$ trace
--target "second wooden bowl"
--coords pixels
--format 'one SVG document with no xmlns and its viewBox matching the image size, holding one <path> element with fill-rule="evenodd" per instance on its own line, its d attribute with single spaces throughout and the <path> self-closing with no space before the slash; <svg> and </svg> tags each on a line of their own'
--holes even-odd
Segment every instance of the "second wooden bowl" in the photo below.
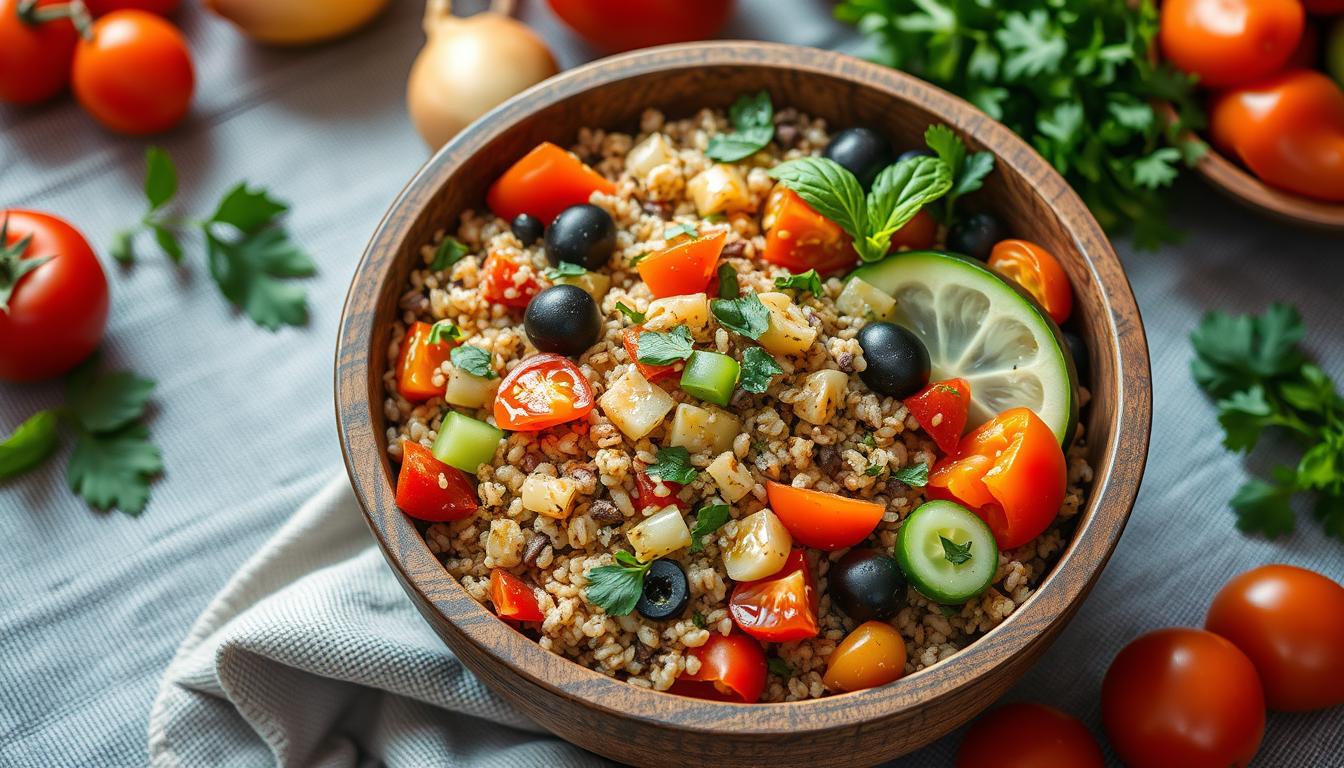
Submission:
<svg viewBox="0 0 1344 768">
<path fill-rule="evenodd" d="M 1322 229 L 1344 231 L 1344 203 L 1331 203 L 1302 196 L 1273 187 L 1265 183 L 1241 166 L 1211 147 L 1196 166 L 1196 170 L 1216 189 L 1243 204 L 1284 221 Z"/>
<path fill-rule="evenodd" d="M 448 143 L 411 181 L 379 225 L 353 279 L 341 323 L 335 374 L 338 425 L 347 468 L 367 520 L 394 573 L 423 615 L 459 658 L 493 690 L 563 738 L 608 757 L 639 765 L 824 766 L 870 764 L 924 746 L 965 722 L 1005 693 L 1043 651 L 1081 605 L 1117 543 L 1136 497 L 1147 452 L 1152 405 L 1147 350 L 1139 313 L 1123 270 L 1101 229 L 1065 181 L 1023 141 L 960 99 L 898 72 L 835 53 L 775 44 L 724 42 L 658 48 L 601 61 L 552 79 L 501 106 Z M 1074 286 L 1077 324 L 1091 352 L 1091 404 L 1084 417 L 1094 481 L 1072 540 L 1034 594 L 1005 621 L 951 659 L 879 688 L 794 703 L 742 705 L 687 698 L 630 686 L 551 653 L 504 623 L 468 595 L 431 554 L 414 524 L 394 506 L 394 468 L 388 461 L 383 383 L 389 334 L 408 274 L 420 262 L 419 249 L 440 229 L 454 227 L 462 210 L 481 207 L 485 189 L 510 163 L 543 139 L 569 145 L 583 126 L 636 130 L 641 111 L 652 106 L 672 116 L 688 116 L 703 107 L 725 108 L 740 93 L 768 89 L 776 105 L 796 107 L 837 127 L 864 125 L 882 129 L 898 147 L 920 146 L 927 125 L 944 122 L 964 136 L 971 150 L 991 150 L 998 165 L 975 202 L 1002 217 L 1016 234 L 1042 244 L 1061 259 Z"/>
</svg>

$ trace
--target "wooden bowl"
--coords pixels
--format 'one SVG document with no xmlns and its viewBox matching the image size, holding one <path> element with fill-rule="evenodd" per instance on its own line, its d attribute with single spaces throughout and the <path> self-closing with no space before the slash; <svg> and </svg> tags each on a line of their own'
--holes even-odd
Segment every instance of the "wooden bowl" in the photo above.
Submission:
<svg viewBox="0 0 1344 768">
<path fill-rule="evenodd" d="M 1301 196 L 1266 184 L 1243 167 L 1211 147 L 1196 165 L 1197 172 L 1219 191 L 1247 206 L 1287 222 L 1323 229 L 1344 231 L 1344 203 L 1332 203 Z"/>
<path fill-rule="evenodd" d="M 346 466 L 368 522 L 392 569 L 422 614 L 466 666 L 497 693 L 566 740 L 617 760 L 642 765 L 678 763 L 723 766 L 825 766 L 873 763 L 926 745 L 965 722 L 1005 693 L 1043 651 L 1081 605 L 1117 543 L 1135 499 L 1147 454 L 1151 407 L 1149 364 L 1140 316 L 1123 270 L 1101 229 L 1066 182 L 1022 140 L 966 102 L 899 72 L 836 53 L 777 44 L 722 41 L 656 48 L 597 62 L 558 76 L 513 99 L 476 122 L 436 154 L 405 188 L 378 227 L 357 269 L 344 309 L 335 370 L 337 416 Z M 1085 412 L 1089 458 L 1096 475 L 1075 536 L 1037 590 L 1010 618 L 951 659 L 880 688 L 800 702 L 750 705 L 711 702 L 642 689 L 600 674 L 548 651 L 501 621 L 469 595 L 432 555 L 413 523 L 394 506 L 394 472 L 386 452 L 383 376 L 390 330 L 409 272 L 420 263 L 419 249 L 438 229 L 454 227 L 461 210 L 481 206 L 489 182 L 542 139 L 569 145 L 581 126 L 634 129 L 643 108 L 656 106 L 672 116 L 687 116 L 702 107 L 726 107 L 737 94 L 765 88 L 778 105 L 791 105 L 838 126 L 867 125 L 885 130 L 897 146 L 919 146 L 929 123 L 947 123 L 965 137 L 971 150 L 993 150 L 999 162 L 975 204 L 998 213 L 1018 235 L 1041 243 L 1061 259 L 1075 288 L 1079 331 L 1090 348 L 1092 403 Z"/>
</svg>

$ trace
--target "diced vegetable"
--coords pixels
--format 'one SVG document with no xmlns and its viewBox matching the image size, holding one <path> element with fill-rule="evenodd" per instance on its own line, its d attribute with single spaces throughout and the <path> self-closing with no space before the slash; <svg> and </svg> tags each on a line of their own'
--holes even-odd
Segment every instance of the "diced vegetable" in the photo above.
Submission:
<svg viewBox="0 0 1344 768">
<path fill-rule="evenodd" d="M 649 304 L 645 314 L 644 329 L 665 332 L 678 325 L 685 325 L 691 332 L 693 336 L 702 336 L 708 326 L 710 313 L 707 295 L 703 292 L 656 299 Z"/>
<path fill-rule="evenodd" d="M 843 272 L 858 261 L 858 255 L 853 246 L 853 240 L 839 225 L 815 212 L 797 193 L 778 183 L 767 200 L 762 226 L 766 231 L 766 245 L 762 258 L 767 262 L 785 267 L 795 274 L 815 269 L 824 276 Z"/>
<path fill-rule="evenodd" d="M 680 483 L 661 478 L 651 476 L 645 471 L 636 472 L 636 488 L 639 495 L 635 501 L 636 509 L 641 512 L 651 508 L 658 509 L 669 505 L 674 505 L 686 512 L 686 504 L 677 495 L 684 486 Z M 667 491 L 664 495 L 659 493 L 659 489 Z"/>
<path fill-rule="evenodd" d="M 843 314 L 859 318 L 882 320 L 890 320 L 896 307 L 896 301 L 889 295 L 861 279 L 855 278 L 848 281 L 836 301 L 836 308 Z"/>
<path fill-rule="evenodd" d="M 885 507 L 881 504 L 803 488 L 767 481 L 766 485 L 769 502 L 774 512 L 793 538 L 802 544 L 819 549 L 831 551 L 855 545 L 871 534 L 883 517 Z"/>
<path fill-rule="evenodd" d="M 728 406 L 740 372 L 740 367 L 737 361 L 728 355 L 704 350 L 695 350 L 687 361 L 680 382 L 681 388 L 688 393 L 707 401 L 723 406 Z"/>
<path fill-rule="evenodd" d="M 907 657 L 904 640 L 896 629 L 885 621 L 868 621 L 856 627 L 836 648 L 829 658 L 823 684 L 833 692 L 854 691 L 883 685 L 904 676 Z"/>
<path fill-rule="evenodd" d="M 828 369 L 811 372 L 803 380 L 802 398 L 793 404 L 794 413 L 803 420 L 816 425 L 824 425 L 830 422 L 844 402 L 849 378 L 847 374 L 837 370 Z"/>
<path fill-rule="evenodd" d="M 769 327 L 757 341 L 769 352 L 780 355 L 801 354 L 811 346 L 817 335 L 817 330 L 810 325 L 806 316 L 800 308 L 793 304 L 787 294 L 776 292 L 759 293 L 758 298 L 770 313 Z"/>
<path fill-rule="evenodd" d="M 789 555 L 783 568 L 770 577 L 752 582 L 739 583 L 733 590 L 729 604 L 729 611 L 736 625 L 751 636 L 766 642 L 788 642 L 814 637 L 818 634 L 819 593 L 803 549 L 794 549 Z"/>
<path fill-rule="evenodd" d="M 633 366 L 599 398 L 598 403 L 605 415 L 630 439 L 636 440 L 650 433 L 672 409 L 676 402 L 669 394 L 660 388 L 649 383 Z"/>
<path fill-rule="evenodd" d="M 541 289 L 541 285 L 529 264 L 527 274 L 520 276 L 519 272 L 524 268 L 519 263 L 499 253 L 491 253 L 481 268 L 484 274 L 480 284 L 480 294 L 493 303 L 523 310 Z"/>
<path fill-rule="evenodd" d="M 540 353 L 526 359 L 506 376 L 500 386 L 493 408 L 496 422 L 503 428 L 515 431 L 537 431 L 566 422 L 586 417 L 594 405 L 593 390 L 580 368 L 567 358 L 551 353 Z"/>
<path fill-rule="evenodd" d="M 649 256 L 639 262 L 636 269 L 655 297 L 659 298 L 704 292 L 715 271 L 727 235 L 721 231 L 709 236 L 678 243 L 658 253 Z"/>
<path fill-rule="evenodd" d="M 670 377 L 679 373 L 683 363 L 679 360 L 674 364 L 662 365 L 642 363 L 638 359 L 638 344 L 640 335 L 647 329 L 643 326 L 632 326 L 622 330 L 622 343 L 629 357 L 644 378 L 651 382 Z"/>
<path fill-rule="evenodd" d="M 482 408 L 492 402 L 500 382 L 499 378 L 489 379 L 475 375 L 453 365 L 449 371 L 447 385 L 444 398 L 449 404 L 473 409 Z"/>
<path fill-rule="evenodd" d="M 542 621 L 544 618 L 534 592 L 528 584 L 502 568 L 495 568 L 491 570 L 490 583 L 490 598 L 498 617 L 515 621 Z"/>
<path fill-rule="evenodd" d="M 430 341 L 433 324 L 415 321 L 407 331 L 400 349 L 397 380 L 398 390 L 402 397 L 411 402 L 423 402 L 433 397 L 443 395 L 443 386 L 435 387 L 432 380 L 434 375 L 448 359 L 453 345 L 446 343 L 434 343 Z"/>
<path fill-rule="evenodd" d="M 716 452 L 730 451 L 734 440 L 741 430 L 741 421 L 731 414 L 717 409 L 708 409 L 685 403 L 678 404 L 669 432 L 671 445 L 684 447 L 693 453 L 709 450 Z"/>
<path fill-rule="evenodd" d="M 549 224 L 566 207 L 588 202 L 593 192 L 614 193 L 615 184 L 598 174 L 572 154 L 549 142 L 543 142 L 505 171 L 487 192 L 487 203 L 492 212 L 508 222 L 525 212 Z"/>
<path fill-rule="evenodd" d="M 563 275 L 556 278 L 555 283 L 574 285 L 580 288 L 590 295 L 599 305 L 610 287 L 610 276 L 601 272 L 586 271 L 579 275 Z"/>
<path fill-rule="evenodd" d="M 629 530 L 626 535 L 635 554 L 642 562 L 648 562 L 689 546 L 693 541 L 680 509 L 675 506 L 668 506 Z"/>
<path fill-rule="evenodd" d="M 930 599 L 945 604 L 960 604 L 983 593 L 991 584 L 998 567 L 998 549 L 992 531 L 976 514 L 954 502 L 937 500 L 924 503 L 908 516 L 898 534 L 895 554 L 898 562 L 913 586 Z"/>
<path fill-rule="evenodd" d="M 480 465 L 492 462 L 499 443 L 504 437 L 503 431 L 486 423 L 452 411 L 445 415 L 436 437 L 432 450 L 436 458 L 452 467 L 456 467 L 473 476 Z"/>
<path fill-rule="evenodd" d="M 415 442 L 404 440 L 402 461 L 396 488 L 396 504 L 403 512 L 416 519 L 434 522 L 441 522 L 466 518 L 472 515 L 478 507 L 476 489 L 463 472 L 438 460 L 429 449 Z"/>
<path fill-rule="evenodd" d="M 736 457 L 732 452 L 726 450 L 710 463 L 706 470 L 716 484 L 724 500 L 730 503 L 734 503 L 751 493 L 755 483 L 751 472 Z"/>
<path fill-rule="evenodd" d="M 660 133 L 653 133 L 630 150 L 627 154 L 625 162 L 626 168 L 634 178 L 642 180 L 657 166 L 671 162 L 675 156 L 675 151 L 666 137 Z"/>
<path fill-rule="evenodd" d="M 577 491 L 577 485 L 573 479 L 539 474 L 531 474 L 525 479 L 521 491 L 523 508 L 554 519 L 566 519 L 570 514 Z"/>
<path fill-rule="evenodd" d="M 762 509 L 739 521 L 734 540 L 723 556 L 724 567 L 729 577 L 735 581 L 753 581 L 773 575 L 783 567 L 792 547 L 792 537 L 778 517 L 769 509 Z"/>
<path fill-rule="evenodd" d="M 746 180 L 734 166 L 722 164 L 715 164 L 691 179 L 687 184 L 687 191 L 695 204 L 699 215 L 703 217 L 719 213 L 749 210 L 752 204 Z"/>
<path fill-rule="evenodd" d="M 970 385 L 962 378 L 955 378 L 945 381 L 930 383 L 924 390 L 905 400 L 905 404 L 925 432 L 929 434 L 943 453 L 949 455 L 955 452 L 966 426 L 971 395 Z"/>
<path fill-rule="evenodd" d="M 758 701 L 765 688 L 768 672 L 765 654 L 759 642 L 743 633 L 735 631 L 725 636 L 712 631 L 704 645 L 690 649 L 687 654 L 700 662 L 696 673 L 683 672 L 669 690 L 675 694 L 712 700 L 751 703 Z"/>
</svg>

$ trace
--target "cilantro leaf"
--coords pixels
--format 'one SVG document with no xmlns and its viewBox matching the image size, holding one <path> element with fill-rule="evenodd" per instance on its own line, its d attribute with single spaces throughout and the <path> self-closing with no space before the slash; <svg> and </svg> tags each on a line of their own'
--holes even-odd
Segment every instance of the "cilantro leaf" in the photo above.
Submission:
<svg viewBox="0 0 1344 768">
<path fill-rule="evenodd" d="M 210 219 L 211 223 L 231 225 L 245 234 L 253 234 L 270 225 L 281 215 L 288 210 L 288 205 L 271 197 L 268 190 L 261 188 L 250 188 L 245 181 L 232 187 L 220 202 Z"/>
<path fill-rule="evenodd" d="M 645 322 L 646 318 L 645 314 L 637 311 L 629 307 L 622 302 L 617 302 L 615 309 L 622 313 L 633 323 L 637 325 Z"/>
<path fill-rule="evenodd" d="M 698 475 L 698 471 L 690 464 L 690 455 L 686 447 L 675 446 L 659 449 L 656 454 L 656 463 L 644 469 L 647 475 L 660 478 L 665 481 L 684 485 L 693 482 Z"/>
<path fill-rule="evenodd" d="M 940 539 L 944 552 L 944 556 L 947 561 L 953 565 L 961 565 L 971 560 L 972 556 L 970 552 L 971 546 L 973 542 L 969 540 L 963 544 L 957 544 L 949 539 L 940 535 Z"/>
<path fill-rule="evenodd" d="M 1292 486 L 1271 483 L 1258 479 L 1252 479 L 1243 485 L 1229 502 L 1237 517 L 1236 527 L 1244 533 L 1260 533 L 1269 538 L 1275 538 L 1293 531 L 1295 524 L 1294 515 L 1290 502 L 1294 490 Z"/>
<path fill-rule="evenodd" d="M 585 589 L 585 595 L 589 602 L 600 607 L 608 614 L 614 616 L 625 616 L 633 611 L 642 593 L 643 582 L 651 563 L 641 563 L 627 552 L 621 551 L 615 554 L 617 564 L 597 567 L 585 574 L 589 584 Z"/>
<path fill-rule="evenodd" d="M 40 411 L 19 425 L 9 437 L 0 442 L 0 481 L 22 474 L 42 464 L 56 449 L 59 443 L 58 422 L 56 415 L 50 411 Z"/>
<path fill-rule="evenodd" d="M 576 277 L 581 276 L 587 273 L 586 269 L 579 265 L 567 262 L 560 262 L 558 266 L 547 268 L 543 274 L 549 280 L 555 282 L 565 277 Z"/>
<path fill-rule="evenodd" d="M 730 121 L 735 129 L 732 133 L 712 135 L 705 153 L 709 158 L 722 162 L 735 162 L 746 158 L 767 146 L 774 137 L 773 106 L 768 92 L 762 91 L 756 94 L 741 95 L 730 108 Z"/>
<path fill-rule="evenodd" d="M 717 269 L 718 283 L 718 297 L 725 299 L 734 299 L 740 296 L 740 288 L 736 270 L 730 263 L 722 262 Z"/>
<path fill-rule="evenodd" d="M 178 182 L 176 168 L 167 153 L 159 147 L 152 146 L 145 151 L 146 172 L 144 190 L 151 212 L 159 209 L 175 196 L 178 188 Z"/>
<path fill-rule="evenodd" d="M 891 473 L 891 479 L 901 482 L 910 487 L 923 487 L 927 485 L 928 479 L 929 467 L 926 463 L 909 464 Z"/>
<path fill-rule="evenodd" d="M 1254 385 L 1248 390 L 1236 392 L 1227 398 L 1218 402 L 1218 421 L 1225 431 L 1224 446 L 1233 451 L 1249 451 L 1254 448 L 1263 430 L 1274 423 L 1271 405 L 1265 398 L 1264 389 L 1259 385 Z"/>
<path fill-rule="evenodd" d="M 83 433 L 78 438 L 67 468 L 67 478 L 71 488 L 95 508 L 106 510 L 114 507 L 133 516 L 142 512 L 149 497 L 149 481 L 164 468 L 159 450 L 148 441 L 148 429 L 137 421 L 115 432 L 101 434 Z"/>
<path fill-rule="evenodd" d="M 281 280 L 287 278 L 306 277 L 315 274 L 315 266 L 306 253 L 290 240 L 288 234 L 279 227 L 244 233 L 241 237 L 226 239 L 207 229 L 206 238 L 210 272 L 224 296 L 260 326 L 273 331 L 284 325 L 304 325 L 308 319 L 306 292 L 302 288 Z"/>
<path fill-rule="evenodd" d="M 687 236 L 693 239 L 698 239 L 699 235 L 698 229 L 695 225 L 687 223 L 675 223 L 666 227 L 663 232 L 662 236 L 665 241 L 669 241 L 681 236 Z"/>
<path fill-rule="evenodd" d="M 1168 186 L 1176 179 L 1179 174 L 1176 164 L 1182 160 L 1181 151 L 1173 147 L 1162 147 L 1137 160 L 1132 164 L 1135 184 L 1151 189 Z"/>
<path fill-rule="evenodd" d="M 688 328 L 684 325 L 676 327 L 670 332 L 641 331 L 637 341 L 637 358 L 640 363 L 651 365 L 669 365 L 688 358 L 693 350 L 693 339 Z"/>
<path fill-rule="evenodd" d="M 96 433 L 111 432 L 122 428 L 143 416 L 156 383 L 129 372 L 97 373 L 96 362 L 92 360 L 78 368 L 71 376 L 67 388 L 67 404 L 73 417 L 84 430 Z"/>
<path fill-rule="evenodd" d="M 880 475 L 886 470 L 886 464 L 874 463 L 865 468 L 864 473 L 865 475 L 875 477 Z"/>
<path fill-rule="evenodd" d="M 702 507 L 698 510 L 695 524 L 691 532 L 692 542 L 689 552 L 694 553 L 701 551 L 703 546 L 703 537 L 716 531 L 730 520 L 730 507 L 725 504 L 713 504 Z"/>
<path fill-rule="evenodd" d="M 463 339 L 463 333 L 460 328 L 450 321 L 446 320 L 439 320 L 431 327 L 427 342 L 434 344 L 449 343 Z"/>
<path fill-rule="evenodd" d="M 766 392 L 774 375 L 785 373 L 775 360 L 763 347 L 753 346 L 746 349 L 743 353 L 740 375 L 740 385 L 743 390 L 758 394 Z"/>
<path fill-rule="evenodd" d="M 759 339 L 769 328 L 770 313 L 755 293 L 750 293 L 745 296 L 734 299 L 715 299 L 711 301 L 711 312 L 719 322 L 723 326 L 753 340 Z"/>
<path fill-rule="evenodd" d="M 777 277 L 774 284 L 778 288 L 794 289 L 800 291 L 809 291 L 820 298 L 825 295 L 822 281 L 815 269 L 811 269 L 800 274 Z"/>
<path fill-rule="evenodd" d="M 697 611 L 693 613 L 692 622 L 698 629 L 707 629 L 707 618 L 702 612 Z"/>
<path fill-rule="evenodd" d="M 431 270 L 440 271 L 447 269 L 467 255 L 469 251 L 466 245 L 456 238 L 451 236 L 445 236 L 436 249 L 433 257 L 429 266 Z"/>
<path fill-rule="evenodd" d="M 1215 397 L 1225 397 L 1248 386 L 1300 371 L 1305 359 L 1297 346 L 1305 334 L 1305 327 L 1297 310 L 1286 304 L 1274 304 L 1261 316 L 1233 316 L 1216 312 L 1208 313 L 1190 338 L 1197 357 L 1192 363 L 1192 372 L 1199 386 Z"/>
<path fill-rule="evenodd" d="M 483 348 L 470 345 L 463 345 L 453 348 L 450 352 L 450 360 L 453 366 L 475 376 L 490 380 L 498 377 L 493 367 L 491 354 Z"/>
<path fill-rule="evenodd" d="M 960 197 L 980 189 L 983 185 L 983 179 L 993 170 L 995 161 L 992 153 L 985 151 L 969 154 L 963 142 L 951 129 L 944 125 L 930 126 L 925 133 L 926 144 L 950 169 L 952 176 L 952 185 L 945 197 L 943 220 L 946 224 L 952 222 L 954 202 Z"/>
<path fill-rule="evenodd" d="M 770 674 L 782 677 L 790 677 L 794 674 L 792 667 L 779 657 L 770 657 L 767 661 L 767 666 Z"/>
</svg>

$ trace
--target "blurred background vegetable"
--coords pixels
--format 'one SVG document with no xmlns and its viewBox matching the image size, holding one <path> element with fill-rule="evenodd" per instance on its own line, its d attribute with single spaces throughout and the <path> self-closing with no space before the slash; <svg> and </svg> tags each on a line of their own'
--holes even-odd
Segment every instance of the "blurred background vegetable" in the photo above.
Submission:
<svg viewBox="0 0 1344 768">
<path fill-rule="evenodd" d="M 60 0 L 0 0 L 0 101 L 18 104 L 37 103 L 52 98 L 64 90 L 68 84 L 73 54 L 79 35 L 70 17 L 70 7 Z M 87 26 L 88 19 L 86 14 L 79 22 Z"/>
<path fill-rule="evenodd" d="M 142 135 L 163 132 L 180 122 L 190 107 L 195 81 L 192 58 L 181 32 L 171 23 L 159 16 L 141 10 L 116 10 L 94 21 L 90 34 L 79 41 L 75 51 L 71 83 L 76 97 L 85 110 L 110 130 L 133 135 Z"/>
<path fill-rule="evenodd" d="M 652 46 L 712 38 L 723 27 L 733 10 L 734 0 L 547 0 L 549 6 L 562 20 L 592 44 L 608 54 Z"/>
<path fill-rule="evenodd" d="M 262 43 L 281 45 L 308 45 L 344 36 L 367 24 L 383 10 L 389 0 L 204 0 L 205 7 L 236 25 L 244 34 Z"/>
</svg>

